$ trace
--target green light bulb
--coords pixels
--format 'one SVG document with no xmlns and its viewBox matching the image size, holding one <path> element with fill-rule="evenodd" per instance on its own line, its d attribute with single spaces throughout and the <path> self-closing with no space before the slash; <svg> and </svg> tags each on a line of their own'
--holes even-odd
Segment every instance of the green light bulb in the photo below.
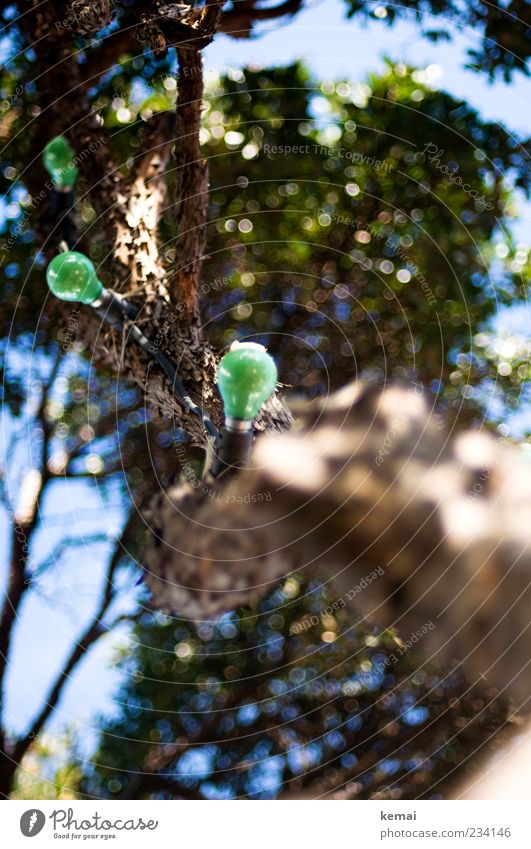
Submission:
<svg viewBox="0 0 531 849">
<path fill-rule="evenodd" d="M 49 263 L 46 274 L 48 286 L 54 295 L 62 300 L 90 304 L 97 300 L 102 293 L 103 287 L 96 274 L 95 268 L 91 260 L 82 253 L 75 251 L 68 251 L 59 254 Z"/>
<path fill-rule="evenodd" d="M 75 184 L 78 173 L 78 169 L 74 161 L 74 153 L 67 139 L 63 136 L 56 136 L 45 146 L 43 154 L 43 165 L 51 176 L 54 183 L 57 188 L 70 188 Z"/>
<path fill-rule="evenodd" d="M 224 402 L 226 418 L 248 421 L 256 417 L 262 405 L 270 396 L 275 388 L 277 380 L 277 369 L 274 361 L 263 346 L 256 343 L 240 343 L 236 342 L 220 361 L 217 374 L 217 383 Z"/>
</svg>

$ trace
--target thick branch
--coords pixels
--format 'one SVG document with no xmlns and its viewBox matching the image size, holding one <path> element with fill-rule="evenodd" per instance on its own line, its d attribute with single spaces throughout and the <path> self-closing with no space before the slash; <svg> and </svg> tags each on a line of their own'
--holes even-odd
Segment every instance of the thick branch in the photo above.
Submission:
<svg viewBox="0 0 531 849">
<path fill-rule="evenodd" d="M 117 64 L 120 58 L 127 54 L 138 55 L 140 46 L 138 40 L 135 36 L 136 30 L 132 27 L 127 27 L 111 33 L 101 40 L 96 47 L 88 52 L 87 60 L 80 68 L 80 75 L 81 81 L 84 85 L 95 86 L 102 75 L 106 73 Z"/>
<path fill-rule="evenodd" d="M 304 413 L 297 430 L 285 435 L 261 437 L 254 454 L 254 468 L 225 485 L 210 479 L 176 489 L 153 513 L 153 534 L 146 552 L 149 584 L 155 605 L 201 620 L 259 598 L 292 569 L 319 569 L 347 596 L 371 570 L 379 570 L 377 579 L 349 597 L 359 599 L 363 616 L 376 619 L 385 627 L 396 625 L 404 639 L 426 623 L 434 623 L 425 639 L 426 648 L 460 659 L 473 677 L 483 676 L 518 699 L 530 695 L 528 667 L 531 657 L 528 638 L 531 565 L 531 478 L 528 465 L 519 449 L 506 447 L 485 434 L 468 432 L 451 440 L 438 428 L 421 397 L 401 386 L 382 390 L 355 384 Z"/>
<path fill-rule="evenodd" d="M 497 801 L 504 800 L 510 801 L 523 800 L 528 800 L 531 777 L 531 726 L 529 722 L 511 741 L 502 748 L 498 747 L 494 754 L 490 751 L 488 756 L 483 758 L 477 770 L 463 780 L 461 786 L 457 787 L 453 795 L 454 799 L 481 800 L 492 799 Z"/>
<path fill-rule="evenodd" d="M 124 203 L 125 213 L 118 230 L 115 252 L 121 263 L 132 271 L 126 285 L 130 295 L 140 295 L 143 302 L 152 298 L 167 297 L 166 277 L 159 253 L 158 228 L 166 196 L 166 184 L 165 173 L 171 152 L 173 116 L 170 112 L 156 113 L 148 122 L 144 130 L 141 150 L 137 158 L 134 178 Z"/>
<path fill-rule="evenodd" d="M 254 25 L 258 22 L 276 19 L 287 15 L 292 16 L 299 12 L 303 4 L 303 0 L 287 0 L 273 7 L 256 7 L 256 0 L 245 0 L 235 4 L 233 8 L 227 11 L 222 15 L 219 27 L 220 31 L 235 38 L 249 38 L 253 33 Z"/>
<path fill-rule="evenodd" d="M 233 38 L 248 38 L 254 34 L 254 27 L 256 23 L 296 14 L 302 8 L 303 0 L 286 0 L 274 7 L 261 8 L 256 6 L 256 0 L 249 0 L 249 2 L 238 2 L 233 8 L 223 12 L 222 4 L 216 3 L 207 4 L 202 11 L 200 22 L 200 32 L 189 31 L 195 47 L 201 47 L 206 39 L 203 33 L 219 31 Z M 137 23 L 132 23 L 133 15 L 129 14 L 124 20 L 120 29 L 109 34 L 96 45 L 87 47 L 87 60 L 80 68 L 81 80 L 86 84 L 95 85 L 100 77 L 118 63 L 120 58 L 128 54 L 132 56 L 138 55 L 140 46 L 139 39 L 141 28 Z"/>
<path fill-rule="evenodd" d="M 197 319 L 197 294 L 203 259 L 206 247 L 206 232 L 208 213 L 208 169 L 201 152 L 199 138 L 203 89 L 202 57 L 200 51 L 181 48 L 178 52 L 179 61 L 177 106 L 175 132 L 175 211 L 177 227 L 177 235 L 175 243 L 175 266 L 170 283 L 173 296 L 182 307 L 186 316 Z"/>
<path fill-rule="evenodd" d="M 0 688 L 3 687 L 3 682 L 7 665 L 12 633 L 24 592 L 28 588 L 25 579 L 29 550 L 29 540 L 34 526 L 34 522 L 23 525 L 16 523 L 11 532 L 11 555 L 5 596 L 3 600 L 2 612 L 0 618 Z"/>
</svg>

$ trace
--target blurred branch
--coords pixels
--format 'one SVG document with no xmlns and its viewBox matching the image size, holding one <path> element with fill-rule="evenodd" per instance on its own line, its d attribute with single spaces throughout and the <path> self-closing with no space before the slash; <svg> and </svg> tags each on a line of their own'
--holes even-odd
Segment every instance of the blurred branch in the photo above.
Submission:
<svg viewBox="0 0 531 849">
<path fill-rule="evenodd" d="M 14 514 L 14 507 L 12 501 L 9 496 L 6 475 L 6 471 L 3 467 L 0 471 L 0 501 L 8 514 Z M 8 442 L 6 446 L 5 454 L 6 458 L 14 455 L 12 453 L 17 440 L 15 434 Z"/>
<path fill-rule="evenodd" d="M 119 626 L 123 624 L 133 624 L 139 621 L 141 617 L 145 611 L 142 610 L 135 613 L 125 614 L 121 614 L 118 616 L 111 622 L 105 625 L 105 628 L 107 632 L 113 631 Z"/>
<path fill-rule="evenodd" d="M 52 361 L 52 366 L 49 374 L 44 383 L 43 392 L 43 404 L 41 404 L 42 409 L 41 416 L 44 409 L 44 407 L 48 400 L 48 397 L 58 375 L 62 360 L 61 353 L 62 352 L 58 351 Z"/>
<path fill-rule="evenodd" d="M 498 801 L 505 800 L 513 802 L 517 800 L 528 801 L 531 778 L 531 725 L 528 721 L 525 726 L 519 730 L 512 740 L 501 748 L 497 748 L 494 754 L 490 752 L 483 758 L 478 767 L 463 779 L 461 785 L 454 790 L 451 798 L 462 800 L 493 800 Z"/>
<path fill-rule="evenodd" d="M 76 642 L 71 652 L 45 698 L 41 712 L 34 719 L 26 735 L 17 741 L 12 748 L 11 758 L 18 765 L 56 707 L 65 686 L 79 662 L 84 656 L 90 647 L 103 635 L 109 632 L 109 628 L 104 624 L 104 618 L 116 596 L 114 581 L 115 574 L 124 557 L 125 545 L 130 545 L 131 536 L 139 515 L 133 509 L 123 529 L 107 568 L 104 578 L 104 587 L 98 608 L 80 637 Z"/>
<path fill-rule="evenodd" d="M 81 471 L 77 472 L 73 472 L 67 469 L 66 474 L 58 474 L 54 476 L 57 479 L 77 480 L 81 479 L 96 480 L 100 480 L 103 478 L 108 478 L 119 473 L 124 473 L 123 465 L 119 460 L 112 466 L 106 467 L 100 472 Z"/>
<path fill-rule="evenodd" d="M 140 400 L 136 397 L 131 403 L 121 402 L 119 410 L 115 408 L 96 419 L 89 422 L 92 428 L 94 433 L 92 441 L 105 437 L 113 436 L 117 436 L 118 424 L 121 417 L 127 416 L 128 413 L 138 410 L 140 405 Z M 79 458 L 83 451 L 87 449 L 87 442 L 79 438 L 79 442 L 71 448 L 65 461 L 67 465 L 74 460 Z"/>
<path fill-rule="evenodd" d="M 223 13 L 220 23 L 219 31 L 235 38 L 249 38 L 253 33 L 253 28 L 256 23 L 275 19 L 289 15 L 293 17 L 302 7 L 305 0 L 286 0 L 275 7 L 257 7 L 256 0 L 244 0 L 235 4 L 233 8 Z"/>
<path fill-rule="evenodd" d="M 109 538 L 106 534 L 100 533 L 82 537 L 69 537 L 63 538 L 54 550 L 52 555 L 39 563 L 32 571 L 28 586 L 32 587 L 33 583 L 45 572 L 52 566 L 57 564 L 60 559 L 69 548 L 82 547 L 99 543 L 109 542 Z"/>
<path fill-rule="evenodd" d="M 205 34 L 212 36 L 218 31 L 220 22 L 222 15 L 222 10 L 226 0 L 207 0 L 202 10 L 199 22 L 199 26 Z"/>
<path fill-rule="evenodd" d="M 136 28 L 129 26 L 109 34 L 96 45 L 88 48 L 87 60 L 80 68 L 80 81 L 85 88 L 96 86 L 100 77 L 112 69 L 119 61 L 123 57 L 128 54 L 135 56 L 141 52 L 138 40 L 135 36 Z"/>
</svg>

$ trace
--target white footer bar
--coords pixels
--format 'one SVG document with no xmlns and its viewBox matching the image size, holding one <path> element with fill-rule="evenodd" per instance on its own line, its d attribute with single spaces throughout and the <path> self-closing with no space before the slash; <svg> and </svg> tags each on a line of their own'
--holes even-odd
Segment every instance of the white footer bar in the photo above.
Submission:
<svg viewBox="0 0 531 849">
<path fill-rule="evenodd" d="M 378 847 L 437 848 L 470 846 L 512 849 L 530 849 L 529 802 L 435 801 L 409 802 L 347 801 L 248 801 L 237 804 L 233 802 L 151 801 L 7 801 L 0 808 L 1 845 L 6 847 L 47 847 L 73 844 L 122 847 L 208 849 L 323 849 L 338 847 L 342 849 L 372 849 Z"/>
</svg>

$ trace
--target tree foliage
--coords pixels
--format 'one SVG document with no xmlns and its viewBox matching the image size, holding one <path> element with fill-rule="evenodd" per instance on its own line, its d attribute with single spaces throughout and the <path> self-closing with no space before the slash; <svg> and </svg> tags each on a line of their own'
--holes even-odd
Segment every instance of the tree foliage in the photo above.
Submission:
<svg viewBox="0 0 531 849">
<path fill-rule="evenodd" d="M 492 734 L 501 731 L 508 718 L 506 707 L 486 689 L 471 688 L 458 673 L 446 674 L 421 662 L 422 640 L 433 623 L 426 623 L 403 642 L 391 631 L 381 633 L 367 622 L 352 623 L 344 597 L 334 598 L 331 589 L 292 576 L 255 609 L 227 615 L 218 623 L 194 623 L 145 614 L 135 630 L 136 652 L 121 659 L 125 682 L 117 696 L 119 715 L 104 724 L 101 746 L 85 776 L 82 791 L 106 798 L 268 798 L 305 792 L 312 798 L 327 794 L 359 798 L 439 798 L 461 764 Z"/>
<path fill-rule="evenodd" d="M 529 4 L 524 0 L 511 0 L 507 3 L 502 0 L 486 3 L 476 0 L 405 0 L 399 4 L 370 4 L 356 0 L 347 0 L 349 18 L 358 15 L 367 18 L 374 18 L 387 22 L 390 26 L 397 20 L 413 16 L 421 26 L 424 35 L 434 41 L 452 39 L 448 30 L 448 24 L 457 24 L 467 36 L 472 33 L 477 37 L 478 45 L 468 50 L 470 66 L 491 76 L 501 75 L 508 81 L 515 70 L 528 73 L 529 43 L 531 22 Z"/>
</svg>

